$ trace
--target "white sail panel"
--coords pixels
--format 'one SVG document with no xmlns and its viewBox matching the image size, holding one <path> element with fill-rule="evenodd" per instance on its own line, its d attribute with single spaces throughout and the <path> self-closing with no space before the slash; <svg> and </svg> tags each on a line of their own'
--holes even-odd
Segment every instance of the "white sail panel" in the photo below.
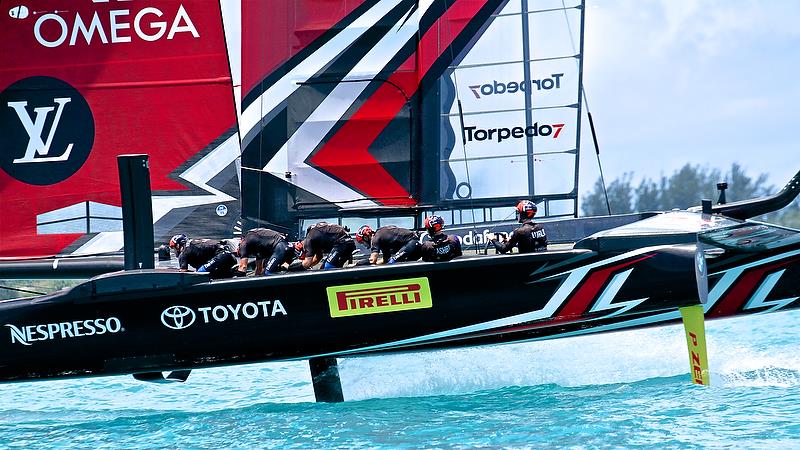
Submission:
<svg viewBox="0 0 800 450">
<path fill-rule="evenodd" d="M 442 135 L 440 196 L 446 200 L 484 200 L 484 205 L 514 197 L 543 198 L 544 215 L 573 215 L 575 210 L 580 102 L 582 6 L 581 0 L 511 0 L 498 12 L 474 44 L 461 54 L 441 81 Z"/>
<path fill-rule="evenodd" d="M 463 161 L 447 163 L 455 178 L 456 188 L 452 196 L 453 199 L 484 198 L 498 198 L 510 196 L 526 196 L 528 191 L 528 172 L 526 156 L 471 160 L 467 164 Z"/>
<path fill-rule="evenodd" d="M 555 153 L 557 154 L 536 155 L 534 158 L 534 187 L 536 195 L 549 195 L 568 194 L 574 192 L 575 188 L 575 155 L 567 153 Z"/>
<path fill-rule="evenodd" d="M 532 59 L 558 58 L 568 55 L 575 55 L 580 52 L 578 48 L 581 25 L 581 10 L 573 9 L 538 12 L 528 14 L 529 24 L 529 30 L 528 34 Z"/>
<path fill-rule="evenodd" d="M 519 62 L 523 60 L 523 38 L 521 14 L 506 16 L 500 16 L 495 18 L 481 37 L 458 66 L 482 66 L 500 63 Z"/>
<path fill-rule="evenodd" d="M 570 199 L 564 200 L 550 200 L 546 202 L 546 208 L 545 215 L 550 216 L 557 216 L 574 215 L 576 212 L 576 204 L 574 200 Z"/>
<path fill-rule="evenodd" d="M 457 87 L 464 114 L 483 111 L 497 111 L 521 109 L 525 108 L 526 94 L 530 92 L 532 107 L 549 107 L 573 105 L 577 103 L 578 85 L 578 72 L 575 58 L 570 57 L 561 59 L 528 62 L 530 78 L 525 80 L 525 63 L 521 62 L 498 65 L 457 68 L 451 76 L 453 83 Z M 458 104 L 454 102 L 450 110 L 450 114 L 458 114 Z"/>
<path fill-rule="evenodd" d="M 471 160 L 467 161 L 461 160 L 446 162 L 455 178 L 456 188 L 452 195 L 451 199 L 467 199 L 498 198 L 514 196 L 528 196 L 529 177 L 527 155 L 504 156 Z M 535 156 L 533 175 L 536 196 L 567 195 L 575 192 L 575 179 L 574 175 L 575 155 L 570 153 L 557 153 Z"/>
</svg>

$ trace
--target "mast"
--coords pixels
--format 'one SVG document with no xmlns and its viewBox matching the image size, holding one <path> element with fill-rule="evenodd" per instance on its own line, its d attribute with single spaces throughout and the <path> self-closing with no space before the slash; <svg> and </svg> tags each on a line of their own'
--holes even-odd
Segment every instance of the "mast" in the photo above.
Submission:
<svg viewBox="0 0 800 450">
<path fill-rule="evenodd" d="M 576 152 L 574 178 L 575 193 L 574 204 L 575 217 L 578 217 L 578 197 L 577 192 L 579 188 L 580 158 L 580 141 L 582 121 L 583 89 L 583 75 L 584 53 L 585 7 L 585 1 L 581 0 L 580 9 L 581 13 L 581 17 L 579 45 L 578 66 L 578 100 L 577 104 L 578 118 L 576 125 L 577 129 L 576 144 Z"/>
</svg>

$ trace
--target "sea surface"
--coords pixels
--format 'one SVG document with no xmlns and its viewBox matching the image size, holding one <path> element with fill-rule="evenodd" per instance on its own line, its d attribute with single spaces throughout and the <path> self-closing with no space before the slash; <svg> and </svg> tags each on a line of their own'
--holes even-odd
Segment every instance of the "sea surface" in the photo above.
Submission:
<svg viewBox="0 0 800 450">
<path fill-rule="evenodd" d="M 550 341 L 434 352 L 338 360 L 346 402 L 339 404 L 315 404 L 306 362 L 269 363 L 195 371 L 186 383 L 162 385 L 137 382 L 128 376 L 0 385 L 0 448 L 354 448 L 553 447 L 782 448 L 800 448 L 800 310 L 711 322 L 707 326 L 712 387 L 691 386 L 682 327 L 678 326 Z"/>
</svg>

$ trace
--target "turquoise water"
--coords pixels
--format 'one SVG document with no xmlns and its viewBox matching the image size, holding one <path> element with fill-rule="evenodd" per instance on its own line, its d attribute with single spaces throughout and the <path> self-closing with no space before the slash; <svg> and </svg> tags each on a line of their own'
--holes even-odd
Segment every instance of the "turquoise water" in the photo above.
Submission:
<svg viewBox="0 0 800 450">
<path fill-rule="evenodd" d="M 689 385 L 688 365 L 681 327 L 670 327 L 554 341 L 448 351 L 339 360 L 346 403 L 315 405 L 306 362 L 262 364 L 195 371 L 185 384 L 160 385 L 136 382 L 130 376 L 0 385 L 0 446 L 15 448 L 68 447 L 91 448 L 256 447 L 343 448 L 366 447 L 579 447 L 622 446 L 800 448 L 800 311 L 707 323 L 713 386 L 706 388 Z"/>
</svg>

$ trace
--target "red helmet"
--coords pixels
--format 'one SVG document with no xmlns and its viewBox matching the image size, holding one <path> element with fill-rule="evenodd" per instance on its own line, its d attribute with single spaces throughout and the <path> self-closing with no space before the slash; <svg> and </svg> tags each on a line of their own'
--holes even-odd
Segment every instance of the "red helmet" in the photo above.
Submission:
<svg viewBox="0 0 800 450">
<path fill-rule="evenodd" d="M 293 244 L 293 245 L 296 257 L 301 260 L 305 259 L 305 253 L 303 243 L 302 241 L 298 241 Z"/>
<path fill-rule="evenodd" d="M 177 234 L 172 237 L 169 242 L 169 247 L 171 248 L 175 248 L 178 246 L 183 246 L 186 244 L 187 240 L 187 236 L 184 234 Z"/>
<path fill-rule="evenodd" d="M 425 218 L 424 226 L 429 234 L 432 235 L 441 231 L 445 223 L 444 219 L 441 217 L 436 215 L 432 215 Z"/>
<path fill-rule="evenodd" d="M 529 200 L 523 200 L 518 203 L 516 207 L 517 216 L 518 222 L 523 222 L 524 220 L 533 218 L 536 214 L 538 209 L 535 203 Z"/>
<path fill-rule="evenodd" d="M 369 225 L 365 225 L 367 224 L 361 226 L 355 234 L 355 238 L 357 242 L 362 243 L 369 240 L 374 232 Z"/>
</svg>

